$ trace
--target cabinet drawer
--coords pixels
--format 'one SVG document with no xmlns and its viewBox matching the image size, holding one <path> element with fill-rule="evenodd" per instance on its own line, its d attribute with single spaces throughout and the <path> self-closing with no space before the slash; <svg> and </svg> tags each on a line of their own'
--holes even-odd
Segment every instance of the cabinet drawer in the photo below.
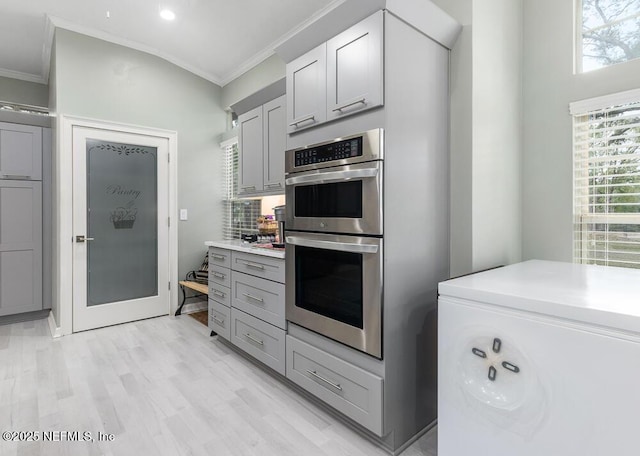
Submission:
<svg viewBox="0 0 640 456">
<path fill-rule="evenodd" d="M 208 314 L 209 322 L 208 326 L 210 330 L 215 331 L 220 336 L 228 340 L 230 337 L 230 325 L 231 327 L 230 309 L 213 300 L 209 299 L 208 304 Z"/>
<path fill-rule="evenodd" d="M 255 358 L 281 374 L 285 376 L 285 331 L 262 321 L 235 308 L 231 308 L 231 317 L 232 321 L 231 332 L 231 342 Z"/>
<path fill-rule="evenodd" d="M 226 287 L 229 288 L 231 283 L 230 276 L 230 271 L 229 269 L 213 265 L 209 265 L 208 279 L 210 283 L 213 282 Z"/>
<path fill-rule="evenodd" d="M 277 326 L 282 329 L 286 329 L 285 322 L 285 285 L 245 274 L 233 270 L 232 275 L 232 286 L 231 290 L 232 298 L 232 306 L 273 325 Z"/>
<path fill-rule="evenodd" d="M 231 300 L 231 289 L 212 281 L 210 281 L 208 285 L 208 297 L 213 300 L 230 308 Z"/>
<path fill-rule="evenodd" d="M 232 254 L 232 270 L 282 283 L 285 283 L 285 263 L 283 259 L 272 258 L 259 255 L 246 254 L 234 251 Z"/>
<path fill-rule="evenodd" d="M 231 262 L 231 252 L 230 250 L 213 247 L 209 247 L 209 266 L 218 266 L 228 268 L 230 268 Z"/>
<path fill-rule="evenodd" d="M 353 420 L 381 437 L 383 430 L 382 405 L 383 396 L 383 379 L 291 336 L 287 336 L 286 347 L 287 356 L 285 376 Z"/>
</svg>

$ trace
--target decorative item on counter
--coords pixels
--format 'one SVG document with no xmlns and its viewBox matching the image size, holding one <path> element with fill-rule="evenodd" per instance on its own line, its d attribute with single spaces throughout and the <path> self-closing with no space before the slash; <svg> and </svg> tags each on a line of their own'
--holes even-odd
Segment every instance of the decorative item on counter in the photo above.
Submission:
<svg viewBox="0 0 640 456">
<path fill-rule="evenodd" d="M 264 235 L 271 234 L 275 235 L 277 230 L 278 224 L 274 219 L 274 215 L 264 215 L 257 218 L 257 226 L 260 234 Z"/>
</svg>

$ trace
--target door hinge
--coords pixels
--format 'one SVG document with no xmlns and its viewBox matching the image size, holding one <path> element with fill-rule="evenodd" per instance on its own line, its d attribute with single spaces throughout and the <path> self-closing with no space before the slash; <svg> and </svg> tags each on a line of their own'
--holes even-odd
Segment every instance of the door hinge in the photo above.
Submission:
<svg viewBox="0 0 640 456">
<path fill-rule="evenodd" d="M 171 282 L 168 282 L 168 289 L 171 290 Z"/>
<path fill-rule="evenodd" d="M 170 220 L 171 220 L 169 216 L 167 222 L 168 220 L 168 225 L 170 228 Z"/>
<path fill-rule="evenodd" d="M 170 162 L 170 154 L 168 154 L 167 157 L 168 160 L 166 161 Z"/>
</svg>

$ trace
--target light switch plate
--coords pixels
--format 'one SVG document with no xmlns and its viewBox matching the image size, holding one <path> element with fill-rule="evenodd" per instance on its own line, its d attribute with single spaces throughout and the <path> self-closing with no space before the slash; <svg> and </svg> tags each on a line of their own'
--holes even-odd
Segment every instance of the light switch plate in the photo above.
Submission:
<svg viewBox="0 0 640 456">
<path fill-rule="evenodd" d="M 188 213 L 187 209 L 180 209 L 180 219 L 181 221 L 185 221 L 188 220 Z"/>
</svg>

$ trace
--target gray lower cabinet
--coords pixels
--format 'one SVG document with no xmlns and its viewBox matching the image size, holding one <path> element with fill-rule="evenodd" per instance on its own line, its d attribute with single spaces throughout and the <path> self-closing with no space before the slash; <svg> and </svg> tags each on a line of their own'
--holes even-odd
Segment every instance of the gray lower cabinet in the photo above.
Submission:
<svg viewBox="0 0 640 456">
<path fill-rule="evenodd" d="M 209 329 L 216 332 L 221 337 L 228 340 L 230 339 L 230 329 L 231 325 L 230 308 L 212 299 L 209 299 L 208 306 Z"/>
<path fill-rule="evenodd" d="M 231 310 L 231 342 L 247 353 L 282 375 L 285 375 L 285 331 L 261 320 L 232 307 Z"/>
<path fill-rule="evenodd" d="M 283 302 L 284 302 L 285 285 L 283 284 L 263 279 L 235 271 L 232 271 L 232 285 L 231 294 L 233 307 L 243 311 L 284 330 L 286 328 Z"/>
<path fill-rule="evenodd" d="M 0 180 L 0 316 L 42 310 L 42 183 L 35 181 L 13 180 Z"/>
<path fill-rule="evenodd" d="M 286 377 L 337 410 L 377 435 L 382 437 L 383 431 L 383 418 L 382 414 L 383 400 L 383 379 L 352 364 L 336 357 L 288 334 L 286 344 Z"/>
</svg>

